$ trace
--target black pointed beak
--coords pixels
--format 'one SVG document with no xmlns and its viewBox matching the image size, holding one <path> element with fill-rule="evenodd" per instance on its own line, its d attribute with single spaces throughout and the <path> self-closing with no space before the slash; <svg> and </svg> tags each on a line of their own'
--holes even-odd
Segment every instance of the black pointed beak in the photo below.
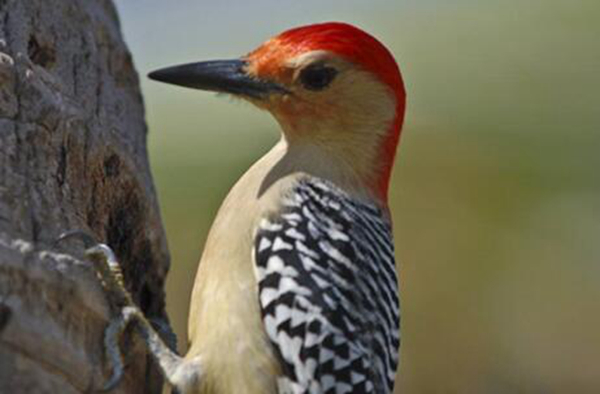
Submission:
<svg viewBox="0 0 600 394">
<path fill-rule="evenodd" d="M 228 93 L 250 97 L 259 99 L 264 98 L 274 93 L 284 94 L 289 92 L 284 87 L 276 83 L 269 81 L 265 81 L 254 78 L 246 73 L 246 63 L 244 60 L 237 59 L 233 60 L 222 60 L 193 63 L 163 68 L 150 73 L 148 77 L 154 80 L 186 87 L 211 91 Z"/>
</svg>

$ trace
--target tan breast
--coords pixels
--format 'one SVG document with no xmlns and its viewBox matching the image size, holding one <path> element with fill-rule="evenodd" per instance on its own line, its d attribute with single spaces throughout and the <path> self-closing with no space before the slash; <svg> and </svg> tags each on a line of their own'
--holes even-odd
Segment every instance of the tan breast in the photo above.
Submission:
<svg viewBox="0 0 600 394">
<path fill-rule="evenodd" d="M 220 208 L 208 237 L 197 274 L 192 295 L 188 329 L 191 348 L 185 358 L 199 357 L 205 371 L 202 386 L 198 391 L 204 394 L 255 393 L 265 394 L 277 392 L 275 377 L 280 374 L 279 365 L 264 331 L 259 308 L 253 258 L 253 243 L 255 231 L 260 219 L 272 212 L 276 212 L 280 206 L 283 194 L 296 184 L 299 178 L 306 176 L 316 176 L 330 180 L 350 193 L 364 196 L 365 188 L 359 186 L 359 177 L 348 171 L 349 167 L 342 162 L 338 163 L 314 146 L 295 146 L 291 149 L 283 139 L 275 147 L 248 170 L 232 189 Z"/>
<path fill-rule="evenodd" d="M 186 358 L 199 356 L 205 371 L 201 393 L 276 393 L 275 377 L 278 373 L 278 365 L 273 356 L 270 344 L 264 333 L 259 307 L 252 252 L 254 231 L 263 212 L 276 209 L 282 192 L 293 183 L 294 175 L 282 177 L 265 189 L 261 189 L 263 180 L 285 153 L 285 145 L 279 144 L 250 168 L 232 189 L 219 211 L 208 237 L 197 274 L 192 295 L 188 328 L 191 346 Z"/>
</svg>

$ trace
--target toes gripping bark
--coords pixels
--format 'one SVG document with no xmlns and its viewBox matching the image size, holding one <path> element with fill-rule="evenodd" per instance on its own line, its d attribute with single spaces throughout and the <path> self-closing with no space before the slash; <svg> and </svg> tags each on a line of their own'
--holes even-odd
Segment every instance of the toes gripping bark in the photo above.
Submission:
<svg viewBox="0 0 600 394">
<path fill-rule="evenodd" d="M 131 323 L 144 341 L 148 351 L 157 362 L 166 380 L 181 393 L 189 392 L 188 387 L 195 386 L 199 380 L 201 373 L 201 368 L 198 359 L 188 361 L 181 357 L 164 342 L 152 325 L 135 303 L 131 295 L 124 285 L 122 269 L 114 253 L 110 247 L 104 244 L 96 242 L 90 235 L 79 231 L 73 231 L 60 236 L 58 241 L 62 241 L 68 238 L 77 238 L 83 241 L 86 248 L 85 255 L 92 261 L 108 297 L 112 305 L 118 309 L 118 314 L 112 318 L 104 332 L 104 345 L 106 357 L 111 369 L 111 377 L 100 391 L 110 391 L 118 385 L 124 373 L 125 366 L 122 349 L 120 347 L 120 338 Z M 169 326 L 169 337 L 174 338 Z"/>
</svg>

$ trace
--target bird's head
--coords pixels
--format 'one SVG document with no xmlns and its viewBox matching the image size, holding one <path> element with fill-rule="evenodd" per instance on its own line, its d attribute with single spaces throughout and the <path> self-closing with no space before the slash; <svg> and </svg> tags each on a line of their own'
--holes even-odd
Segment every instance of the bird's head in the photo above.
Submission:
<svg viewBox="0 0 600 394">
<path fill-rule="evenodd" d="M 376 38 L 353 26 L 342 23 L 323 23 L 291 29 L 270 39 L 241 59 L 195 63 L 161 69 L 150 74 L 152 79 L 188 87 L 234 94 L 248 100 L 257 106 L 270 111 L 282 127 L 285 138 L 290 146 L 311 146 L 328 158 L 350 169 L 382 199 L 386 201 L 388 184 L 403 121 L 405 108 L 405 90 L 399 69 L 391 53 Z"/>
</svg>

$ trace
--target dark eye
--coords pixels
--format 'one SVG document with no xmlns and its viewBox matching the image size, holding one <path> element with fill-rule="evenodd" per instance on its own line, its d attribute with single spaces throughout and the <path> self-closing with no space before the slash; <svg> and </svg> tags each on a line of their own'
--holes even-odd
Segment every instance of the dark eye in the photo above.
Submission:
<svg viewBox="0 0 600 394">
<path fill-rule="evenodd" d="M 323 65 L 311 65 L 303 69 L 300 73 L 300 80 L 302 84 L 306 89 L 316 91 L 322 90 L 328 86 L 334 79 L 338 72 L 335 68 Z"/>
</svg>

